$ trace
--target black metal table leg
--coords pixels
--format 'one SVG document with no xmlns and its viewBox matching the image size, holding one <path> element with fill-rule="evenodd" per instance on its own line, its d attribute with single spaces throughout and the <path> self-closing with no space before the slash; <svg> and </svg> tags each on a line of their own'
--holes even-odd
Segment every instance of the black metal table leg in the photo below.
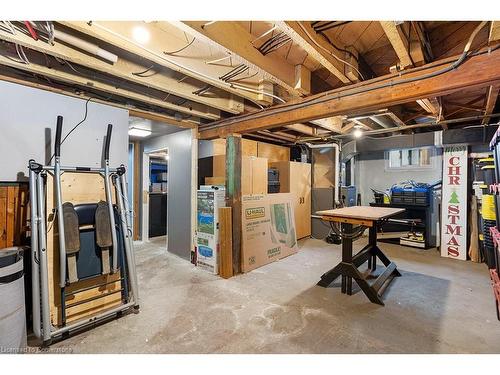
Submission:
<svg viewBox="0 0 500 375">
<path fill-rule="evenodd" d="M 353 243 L 352 238 L 346 237 L 342 238 L 342 261 L 334 268 L 322 275 L 321 279 L 318 283 L 319 286 L 327 287 L 337 278 L 341 275 L 341 291 L 343 294 L 352 295 L 352 280 L 353 278 L 370 301 L 380 305 L 384 305 L 380 292 L 385 284 L 391 281 L 394 277 L 401 276 L 394 263 L 389 260 L 377 245 L 377 227 L 375 222 L 369 229 L 369 243 L 353 257 Z M 376 270 L 376 258 L 379 258 L 386 268 L 378 277 L 371 286 L 357 268 L 365 262 L 368 262 L 369 270 Z M 342 223 L 342 231 L 345 233 L 352 233 L 352 224 L 348 223 Z"/>
</svg>

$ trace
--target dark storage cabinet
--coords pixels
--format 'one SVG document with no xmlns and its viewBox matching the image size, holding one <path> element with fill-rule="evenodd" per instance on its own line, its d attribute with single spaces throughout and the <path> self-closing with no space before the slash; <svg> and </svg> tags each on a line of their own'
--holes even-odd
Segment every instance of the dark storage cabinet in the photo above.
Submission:
<svg viewBox="0 0 500 375">
<path fill-rule="evenodd" d="M 149 193 L 149 237 L 154 237 L 163 236 L 167 234 L 167 193 Z"/>
</svg>

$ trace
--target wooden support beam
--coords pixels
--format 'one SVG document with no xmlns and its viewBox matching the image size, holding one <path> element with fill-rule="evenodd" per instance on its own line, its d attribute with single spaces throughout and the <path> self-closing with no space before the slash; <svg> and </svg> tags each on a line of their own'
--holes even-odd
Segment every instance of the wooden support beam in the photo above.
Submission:
<svg viewBox="0 0 500 375">
<path fill-rule="evenodd" d="M 28 64 L 19 63 L 10 59 L 4 54 L 0 53 L 0 65 L 8 66 L 23 70 L 28 72 L 37 74 L 72 85 L 78 85 L 82 87 L 88 87 L 94 90 L 101 91 L 105 93 L 119 96 L 154 106 L 187 114 L 197 117 L 201 117 L 213 120 L 220 118 L 220 114 L 216 113 L 203 112 L 199 110 L 197 104 L 190 107 L 184 107 L 143 94 L 126 89 L 123 89 L 110 84 L 80 76 L 71 72 L 60 69 L 54 67 L 50 68 L 34 61 L 32 61 Z M 219 111 L 210 108 L 210 111 Z M 203 108 L 208 109 L 208 107 Z"/>
<path fill-rule="evenodd" d="M 500 83 L 500 51 L 473 56 L 466 60 L 458 67 L 452 70 L 444 71 L 446 65 L 456 61 L 456 57 L 433 63 L 414 71 L 408 71 L 404 76 L 390 75 L 385 77 L 385 83 L 380 81 L 380 76 L 375 80 L 367 81 L 345 88 L 334 90 L 316 95 L 291 104 L 278 105 L 257 114 L 244 115 L 217 122 L 216 127 L 200 132 L 201 139 L 211 139 L 235 132 L 242 133 L 294 124 L 332 116 L 372 111 L 425 98 L 446 95 L 468 88 L 478 88 Z M 443 73 L 430 76 L 430 74 L 439 72 Z"/>
<path fill-rule="evenodd" d="M 371 116 L 368 118 L 383 128 L 387 128 L 391 127 L 391 126 L 384 122 L 380 117 L 376 116 Z"/>
<path fill-rule="evenodd" d="M 326 130 L 328 130 L 332 132 L 340 133 L 342 128 L 343 120 L 343 116 L 335 116 L 327 118 L 314 120 L 310 122 Z"/>
<path fill-rule="evenodd" d="M 262 130 L 264 131 L 260 131 L 257 133 L 262 134 L 268 136 L 277 138 L 281 140 L 290 141 L 288 142 L 293 142 L 298 138 L 288 133 L 287 133 L 279 131 L 274 131 L 272 132 L 268 130 Z"/>
<path fill-rule="evenodd" d="M 491 21 L 490 31 L 489 36 L 489 42 L 491 43 L 500 40 L 500 21 Z"/>
<path fill-rule="evenodd" d="M 420 99 L 416 101 L 422 108 L 435 117 L 439 117 L 440 110 L 440 106 L 437 98 L 433 97 L 435 98 L 428 98 Z"/>
<path fill-rule="evenodd" d="M 293 42 L 300 46 L 311 57 L 319 63 L 335 76 L 343 83 L 351 83 L 351 80 L 344 74 L 344 64 L 331 55 L 336 54 L 339 58 L 342 54 L 338 51 L 334 50 L 335 48 L 325 40 L 319 37 L 309 23 L 299 23 L 299 21 L 276 21 L 275 24 L 286 34 L 291 38 Z"/>
<path fill-rule="evenodd" d="M 311 95 L 311 71 L 303 65 L 295 65 L 295 82 L 294 89 L 298 90 L 301 94 L 306 95 Z"/>
<path fill-rule="evenodd" d="M 204 83 L 191 78 L 180 81 L 171 74 L 165 74 L 162 70 L 151 76 L 140 77 L 132 73 L 145 71 L 150 65 L 146 66 L 120 56 L 117 62 L 111 65 L 98 58 L 72 48 L 56 40 L 53 46 L 40 39 L 36 41 L 29 36 L 21 33 L 11 34 L 0 29 L 0 39 L 11 42 L 44 54 L 56 57 L 81 66 L 109 75 L 110 79 L 116 78 L 165 92 L 165 96 L 172 94 L 200 104 L 235 114 L 243 113 L 244 108 L 243 99 L 239 97 L 216 88 L 212 88 L 210 95 L 197 95 L 192 93 L 203 87 Z"/>
<path fill-rule="evenodd" d="M 500 86 L 498 85 L 493 85 L 488 87 L 487 92 L 487 96 L 486 105 L 484 113 L 485 115 L 489 115 L 492 114 L 496 104 L 498 98 Z M 490 117 L 486 117 L 482 120 L 482 124 L 488 124 L 490 120 Z"/>
<path fill-rule="evenodd" d="M 165 54 L 166 50 L 175 50 L 186 46 L 188 42 L 185 36 L 185 31 L 180 29 L 172 23 L 166 22 L 153 22 L 148 24 L 137 21 L 122 21 L 118 22 L 108 21 L 95 21 L 90 24 L 82 21 L 60 21 L 61 24 L 110 44 L 155 63 L 229 92 L 253 101 L 259 101 L 256 93 L 238 89 L 218 78 L 226 74 L 233 67 L 229 64 L 207 64 L 207 60 L 219 58 L 228 55 L 222 51 L 212 54 L 214 45 L 208 45 L 200 41 L 196 41 L 181 54 Z M 133 39 L 133 29 L 139 27 L 146 29 L 150 35 L 150 41 L 144 44 L 140 44 Z M 252 82 L 257 82 L 262 79 L 262 73 L 259 77 L 255 77 Z"/>
<path fill-rule="evenodd" d="M 393 112 L 389 112 L 388 111 L 387 116 L 391 118 L 396 125 L 397 126 L 405 126 L 406 124 Z"/>
<path fill-rule="evenodd" d="M 403 69 L 407 67 L 422 65 L 425 61 L 423 49 L 416 35 L 409 40 L 408 37 L 411 33 L 412 28 L 410 23 L 403 23 L 402 25 L 398 25 L 393 21 L 379 21 L 385 33 L 396 53 L 400 61 L 401 68 Z M 407 28 L 407 33 L 403 30 L 403 26 Z"/>
<path fill-rule="evenodd" d="M 242 192 L 241 179 L 242 157 L 242 147 L 241 136 L 232 134 L 226 137 L 226 201 L 228 205 L 232 210 L 232 260 L 233 276 L 241 272 L 242 213 Z"/>
<path fill-rule="evenodd" d="M 307 125 L 301 124 L 293 124 L 291 125 L 287 125 L 285 126 L 286 128 L 306 135 L 313 136 L 317 135 L 316 131 L 317 130 Z"/>
</svg>

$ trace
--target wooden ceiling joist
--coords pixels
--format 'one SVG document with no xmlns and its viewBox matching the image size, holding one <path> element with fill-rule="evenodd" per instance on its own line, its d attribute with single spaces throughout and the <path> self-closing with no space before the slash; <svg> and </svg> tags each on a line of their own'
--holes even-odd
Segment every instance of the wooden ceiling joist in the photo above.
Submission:
<svg viewBox="0 0 500 375">
<path fill-rule="evenodd" d="M 238 114 L 243 112 L 244 106 L 242 98 L 218 89 L 214 95 L 197 95 L 193 93 L 200 89 L 204 83 L 197 82 L 193 79 L 186 79 L 181 81 L 169 75 L 166 75 L 160 72 L 151 76 L 144 77 L 140 77 L 134 74 L 146 70 L 148 67 L 120 57 L 117 62 L 112 65 L 107 63 L 100 59 L 70 47 L 57 41 L 52 45 L 40 39 L 36 41 L 29 36 L 18 32 L 14 35 L 0 29 L 0 39 L 13 43 L 16 43 L 22 46 L 44 54 L 68 61 L 72 64 L 76 64 L 111 76 L 117 78 L 165 92 L 165 96 L 172 94 L 181 97 L 190 101 L 231 113 Z"/>
<path fill-rule="evenodd" d="M 187 45 L 184 31 L 177 29 L 169 23 L 150 23 L 127 21 L 116 22 L 108 21 L 100 21 L 89 23 L 80 21 L 68 22 L 59 23 L 94 38 L 98 39 L 141 57 L 180 73 L 239 96 L 255 102 L 262 102 L 257 92 L 240 89 L 218 78 L 225 75 L 234 67 L 229 64 L 207 64 L 207 59 L 213 58 L 203 53 L 209 50 L 207 45 L 197 41 L 189 48 L 185 49 L 182 54 L 164 54 L 166 48 L 176 48 L 181 44 Z M 133 40 L 132 34 L 134 27 L 142 27 L 151 35 L 148 43 L 143 45 Z M 267 98 L 264 104 L 268 104 L 271 100 Z M 221 57 L 222 53 L 215 55 Z M 258 78 L 254 81 L 258 83 Z"/>
<path fill-rule="evenodd" d="M 216 113 L 202 112 L 196 109 L 196 105 L 190 108 L 177 105 L 136 92 L 125 89 L 109 84 L 83 77 L 76 74 L 52 67 L 48 67 L 44 65 L 32 61 L 28 64 L 19 63 L 10 59 L 4 55 L 0 53 L 0 65 L 8 66 L 28 72 L 41 75 L 55 80 L 59 80 L 67 84 L 73 85 L 77 85 L 81 87 L 89 87 L 94 90 L 109 94 L 116 95 L 154 106 L 187 114 L 196 117 L 201 117 L 213 120 L 221 117 Z M 211 111 L 216 111 L 210 108 Z"/>
<path fill-rule="evenodd" d="M 295 66 L 291 65 L 284 59 L 279 56 L 273 55 L 264 55 L 255 48 L 252 43 L 255 37 L 246 30 L 243 26 L 236 22 L 221 21 L 204 27 L 205 22 L 201 21 L 185 21 L 181 23 L 173 23 L 180 26 L 184 25 L 184 30 L 200 38 L 204 38 L 209 43 L 215 43 L 225 49 L 229 50 L 232 55 L 243 61 L 248 65 L 263 72 L 266 79 L 281 86 L 293 96 L 297 97 L 304 94 L 302 86 L 310 86 L 310 83 L 302 82 L 298 88 L 296 85 L 296 70 Z"/>
<path fill-rule="evenodd" d="M 286 128 L 306 135 L 313 136 L 317 134 L 315 129 L 307 125 L 301 124 L 294 124 L 290 125 L 287 125 L 285 126 Z"/>
<path fill-rule="evenodd" d="M 325 40 L 318 36 L 309 23 L 296 21 L 276 21 L 275 25 L 291 38 L 293 42 L 302 48 L 311 57 L 319 63 L 342 82 L 346 84 L 353 82 L 344 73 L 344 65 L 339 59 L 345 60 L 339 51 L 334 50 L 335 48 Z M 336 54 L 337 58 L 332 55 Z"/>
<path fill-rule="evenodd" d="M 412 37 L 408 38 L 403 29 L 401 25 L 397 25 L 395 21 L 379 21 L 385 33 L 396 53 L 400 61 L 401 68 L 403 69 L 407 67 L 416 66 L 426 63 L 421 43 L 414 41 Z M 408 23 L 408 35 L 411 34 L 412 27 L 410 23 Z"/>
<path fill-rule="evenodd" d="M 489 37 L 489 42 L 491 43 L 500 40 L 500 21 L 491 21 Z"/>
<path fill-rule="evenodd" d="M 183 128 L 188 128 L 193 129 L 197 128 L 197 124 L 189 120 L 178 120 L 170 116 L 138 108 L 128 105 L 108 101 L 93 97 L 89 95 L 66 90 L 55 87 L 47 82 L 43 83 L 35 82 L 24 79 L 14 77 L 6 74 L 2 71 L 0 71 L 0 80 L 26 86 L 51 92 L 69 96 L 84 100 L 92 99 L 90 101 L 128 110 L 130 115 L 162 122 L 166 124 Z"/>
<path fill-rule="evenodd" d="M 335 116 L 327 118 L 314 120 L 310 122 L 326 130 L 328 130 L 332 132 L 340 133 L 342 128 L 343 121 L 343 117 L 341 116 Z"/>
<path fill-rule="evenodd" d="M 407 73 L 402 76 L 397 75 L 387 75 L 385 85 L 378 79 L 353 85 L 345 89 L 339 89 L 306 98 L 293 104 L 285 104 L 276 106 L 254 115 L 250 114 L 231 118 L 217 123 L 216 127 L 200 132 L 200 138 L 207 139 L 215 138 L 228 133 L 242 133 L 299 123 L 337 115 L 346 115 L 360 111 L 369 111 L 431 97 L 445 95 L 467 88 L 478 88 L 500 83 L 500 51 L 494 51 L 470 57 L 459 66 L 454 69 L 447 69 L 446 64 L 451 65 L 458 57 L 436 62 Z"/>
<path fill-rule="evenodd" d="M 499 85 L 493 85 L 488 87 L 487 92 L 487 96 L 486 105 L 484 113 L 484 115 L 491 115 L 493 112 L 498 98 L 500 87 Z M 488 124 L 490 120 L 490 117 L 486 117 L 482 120 L 482 124 Z"/>
<path fill-rule="evenodd" d="M 420 99 L 416 101 L 420 106 L 430 114 L 431 114 L 435 117 L 439 117 L 440 109 L 440 107 L 438 99 L 434 97 L 435 98 L 428 98 Z"/>
</svg>

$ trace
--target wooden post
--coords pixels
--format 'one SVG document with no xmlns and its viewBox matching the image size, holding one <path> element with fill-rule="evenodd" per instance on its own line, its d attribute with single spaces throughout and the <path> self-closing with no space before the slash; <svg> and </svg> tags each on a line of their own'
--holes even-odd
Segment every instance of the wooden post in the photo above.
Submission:
<svg viewBox="0 0 500 375">
<path fill-rule="evenodd" d="M 241 140 L 241 135 L 229 135 L 226 140 L 226 202 L 228 206 L 232 208 L 232 252 L 233 274 L 237 274 L 241 272 L 241 233 L 242 229 L 241 224 L 241 169 L 242 163 Z"/>
<path fill-rule="evenodd" d="M 232 222 L 231 207 L 220 207 L 219 210 L 219 218 L 220 256 L 220 260 L 219 273 L 221 277 L 226 279 L 233 276 L 233 267 L 232 240 Z"/>
</svg>

